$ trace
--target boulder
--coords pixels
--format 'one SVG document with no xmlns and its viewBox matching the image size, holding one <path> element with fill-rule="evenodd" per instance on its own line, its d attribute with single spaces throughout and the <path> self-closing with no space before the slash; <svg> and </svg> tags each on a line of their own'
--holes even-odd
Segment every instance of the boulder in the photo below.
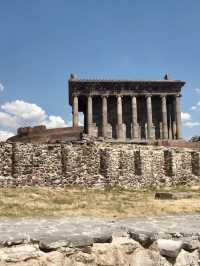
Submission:
<svg viewBox="0 0 200 266">
<path fill-rule="evenodd" d="M 181 250 L 181 251 L 177 257 L 174 266 L 199 266 L 199 255 L 197 250 L 193 251 L 195 252 L 190 253 L 184 250 Z"/>
<path fill-rule="evenodd" d="M 152 233 L 154 232 L 142 231 L 143 230 L 139 231 L 129 229 L 129 234 L 131 238 L 140 243 L 143 247 L 148 248 L 156 239 L 156 234 Z"/>
<path fill-rule="evenodd" d="M 156 192 L 155 197 L 155 199 L 168 200 L 166 199 L 172 200 L 185 199 L 192 198 L 193 194 L 190 192 Z"/>
<path fill-rule="evenodd" d="M 178 255 L 183 245 L 183 243 L 182 241 L 178 241 L 167 239 L 159 239 L 156 241 L 157 247 L 161 255 L 164 256 L 171 258 L 176 258 Z"/>
</svg>

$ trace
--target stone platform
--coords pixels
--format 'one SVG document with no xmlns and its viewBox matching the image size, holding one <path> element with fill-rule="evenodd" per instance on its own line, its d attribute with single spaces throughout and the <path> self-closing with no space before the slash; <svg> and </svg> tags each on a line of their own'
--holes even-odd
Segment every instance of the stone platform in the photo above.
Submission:
<svg viewBox="0 0 200 266">
<path fill-rule="evenodd" d="M 158 265 L 169 266 L 173 265 L 178 266 L 195 266 L 199 265 L 200 259 L 199 253 L 200 247 L 200 215 L 193 215 L 168 216 L 160 217 L 137 217 L 122 219 L 104 219 L 89 217 L 58 217 L 36 218 L 0 218 L 0 265 L 74 265 L 81 266 L 85 265 L 90 266 L 96 265 L 107 266 L 129 266 L 156 266 Z"/>
</svg>

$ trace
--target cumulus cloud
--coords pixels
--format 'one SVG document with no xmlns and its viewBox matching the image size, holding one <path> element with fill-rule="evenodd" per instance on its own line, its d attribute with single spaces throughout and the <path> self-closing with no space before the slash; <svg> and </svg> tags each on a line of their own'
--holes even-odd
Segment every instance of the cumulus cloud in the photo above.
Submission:
<svg viewBox="0 0 200 266">
<path fill-rule="evenodd" d="M 2 83 L 0 83 L 0 92 L 4 91 L 4 87 Z"/>
<path fill-rule="evenodd" d="M 181 114 L 181 118 L 183 122 L 186 121 L 191 120 L 191 115 L 189 113 L 183 112 Z"/>
<path fill-rule="evenodd" d="M 181 118 L 184 126 L 190 128 L 196 127 L 200 126 L 200 122 L 195 121 L 191 121 L 193 120 L 191 114 L 186 112 L 182 112 L 181 114 Z"/>
<path fill-rule="evenodd" d="M 21 100 L 16 100 L 16 101 L 4 103 L 1 107 L 2 109 L 9 114 L 10 114 L 14 116 L 19 117 L 24 120 L 41 121 L 42 121 L 47 118 L 45 117 L 47 116 L 44 110 L 40 107 L 35 104 L 25 102 Z"/>
<path fill-rule="evenodd" d="M 193 106 L 189 109 L 193 111 L 197 109 L 197 106 Z"/>
<path fill-rule="evenodd" d="M 195 111 L 200 111 L 200 101 L 198 101 L 197 104 L 191 107 L 190 110 Z"/>
<path fill-rule="evenodd" d="M 197 94 L 200 94 L 200 89 L 198 88 L 196 88 L 195 91 Z"/>
<path fill-rule="evenodd" d="M 48 116 L 46 112 L 39 106 L 37 104 L 31 103 L 26 102 L 21 100 L 15 100 L 17 101 L 8 102 L 4 103 L 1 107 L 0 116 L 0 124 L 1 130 L 5 131 L 6 132 L 16 132 L 16 129 L 20 127 L 29 126 L 42 125 L 46 125 L 47 127 L 48 128 L 63 127 L 67 126 L 66 122 L 59 116 L 54 116 L 52 115 Z"/>
<path fill-rule="evenodd" d="M 6 141 L 6 140 L 14 135 L 14 133 L 12 132 L 0 130 L 0 141 Z"/>
<path fill-rule="evenodd" d="M 200 126 L 200 122 L 196 122 L 188 121 L 184 123 L 184 126 L 191 128 L 195 127 Z"/>
<path fill-rule="evenodd" d="M 78 125 L 80 126 L 84 126 L 84 114 L 81 112 L 79 112 L 79 121 Z M 73 123 L 72 120 L 72 116 L 70 113 L 70 118 L 68 122 L 67 121 L 67 126 L 71 127 Z"/>
<path fill-rule="evenodd" d="M 0 126 L 6 128 L 13 129 L 17 128 L 18 124 L 17 117 L 11 115 L 4 112 L 0 112 Z"/>
<path fill-rule="evenodd" d="M 68 126 L 67 125 L 63 119 L 59 116 L 49 116 L 48 121 L 47 119 L 44 123 L 47 127 L 48 128 L 64 127 Z"/>
</svg>

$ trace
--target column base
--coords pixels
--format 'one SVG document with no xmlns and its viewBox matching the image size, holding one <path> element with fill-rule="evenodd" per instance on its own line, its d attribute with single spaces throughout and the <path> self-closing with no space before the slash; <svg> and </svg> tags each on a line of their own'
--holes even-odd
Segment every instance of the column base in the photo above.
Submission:
<svg viewBox="0 0 200 266">
<path fill-rule="evenodd" d="M 105 138 L 112 139 L 112 128 L 111 124 L 108 123 L 103 129 L 102 127 L 102 136 Z"/>
<path fill-rule="evenodd" d="M 139 125 L 138 124 L 136 125 L 137 124 L 133 125 L 132 123 L 131 130 L 131 139 L 133 140 L 137 140 L 139 137 Z"/>
<path fill-rule="evenodd" d="M 96 123 L 94 123 L 88 127 L 88 135 L 96 138 L 97 136 L 98 138 L 98 129 L 96 125 Z"/>
<path fill-rule="evenodd" d="M 154 140 L 155 138 L 155 127 L 153 124 L 150 129 L 151 130 L 148 130 L 148 126 L 146 122 L 145 127 L 145 131 L 147 141 L 148 140 Z"/>
<path fill-rule="evenodd" d="M 124 140 L 126 139 L 126 125 L 124 124 L 118 124 L 116 125 L 117 139 Z"/>
</svg>

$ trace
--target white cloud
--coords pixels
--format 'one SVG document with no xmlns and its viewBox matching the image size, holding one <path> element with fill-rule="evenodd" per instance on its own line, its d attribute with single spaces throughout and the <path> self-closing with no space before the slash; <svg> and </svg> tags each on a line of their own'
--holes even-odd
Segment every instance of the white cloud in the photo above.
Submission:
<svg viewBox="0 0 200 266">
<path fill-rule="evenodd" d="M 48 128 L 53 128 L 62 127 L 66 127 L 67 125 L 63 119 L 59 116 L 49 116 L 48 120 L 44 122 L 46 123 L 44 123 L 47 127 Z"/>
<path fill-rule="evenodd" d="M 19 117 L 24 120 L 43 121 L 46 117 L 45 111 L 40 107 L 35 104 L 25 102 L 21 100 L 16 100 L 16 101 L 4 103 L 1 108 L 6 112 L 17 117 Z"/>
<path fill-rule="evenodd" d="M 191 115 L 189 113 L 185 113 L 183 112 L 182 111 L 181 116 L 182 121 L 186 121 L 191 120 Z"/>
<path fill-rule="evenodd" d="M 189 109 L 193 111 L 197 109 L 197 106 L 193 106 Z"/>
<path fill-rule="evenodd" d="M 84 114 L 81 112 L 79 112 L 79 121 L 78 125 L 80 126 L 84 126 Z M 70 118 L 67 123 L 67 126 L 72 127 L 73 122 L 72 121 L 72 116 L 70 113 Z"/>
<path fill-rule="evenodd" d="M 184 123 L 184 126 L 191 128 L 198 126 L 200 126 L 200 122 L 196 122 L 188 121 Z"/>
<path fill-rule="evenodd" d="M 14 133 L 6 131 L 4 131 L 0 130 L 0 141 L 6 141 L 6 140 L 14 135 Z"/>
<path fill-rule="evenodd" d="M 47 126 L 47 128 L 63 127 L 67 126 L 67 125 L 63 119 L 59 116 L 54 116 L 52 115 L 48 116 L 44 110 L 39 106 L 33 103 L 29 103 L 21 100 L 15 100 L 17 101 L 8 102 L 4 103 L 1 107 L 2 111 L 0 111 L 0 127 L 6 130 L 7 131 L 16 131 L 17 128 L 26 126 L 45 125 Z"/>
<path fill-rule="evenodd" d="M 200 122 L 194 121 L 192 121 L 192 119 L 191 114 L 182 112 L 181 114 L 181 118 L 184 126 L 190 128 L 191 128 L 195 127 L 200 126 Z"/>
<path fill-rule="evenodd" d="M 4 91 L 4 87 L 2 83 L 0 83 L 0 92 Z"/>
<path fill-rule="evenodd" d="M 200 101 L 198 101 L 197 104 L 191 107 L 190 110 L 195 111 L 200 111 Z"/>
<path fill-rule="evenodd" d="M 200 94 L 200 89 L 198 88 L 196 88 L 195 91 L 197 94 Z"/>
</svg>

